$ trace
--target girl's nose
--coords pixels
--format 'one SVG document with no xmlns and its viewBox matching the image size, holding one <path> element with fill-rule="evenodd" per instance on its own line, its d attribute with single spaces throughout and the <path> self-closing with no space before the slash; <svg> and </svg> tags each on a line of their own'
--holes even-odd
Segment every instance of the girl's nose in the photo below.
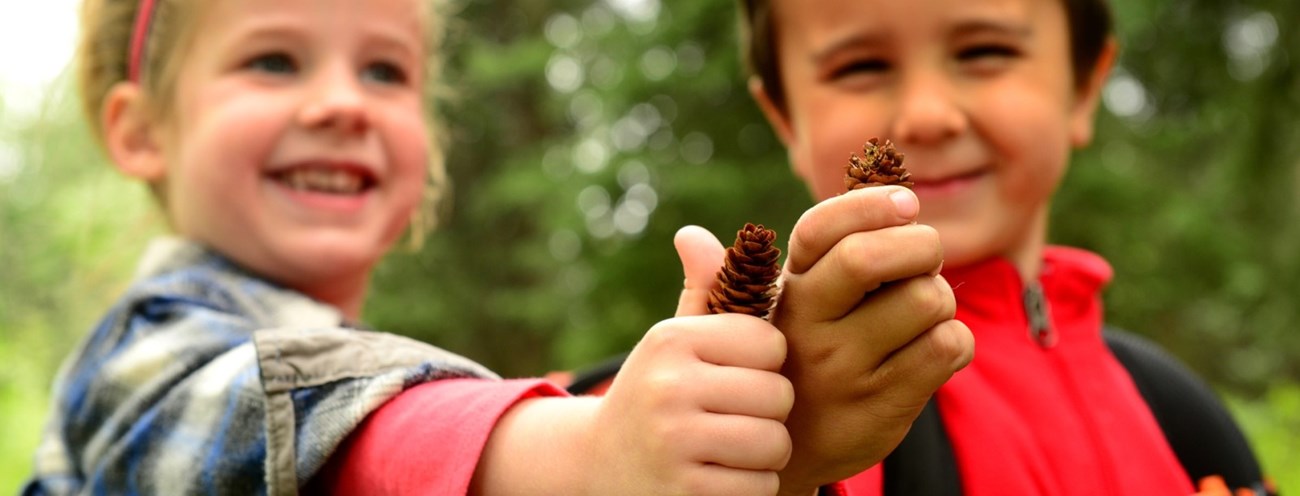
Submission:
<svg viewBox="0 0 1300 496">
<path fill-rule="evenodd" d="M 359 79 L 346 70 L 323 71 L 318 75 L 309 87 L 308 96 L 300 112 L 300 124 L 309 129 L 317 129 L 345 135 L 353 135 L 364 134 L 371 125 L 366 105 L 364 89 Z"/>
<path fill-rule="evenodd" d="M 913 74 L 906 76 L 898 101 L 898 106 L 891 131 L 896 140 L 901 143 L 932 144 L 956 137 L 966 131 L 969 123 L 965 110 L 961 104 L 952 82 L 937 72 L 926 74 Z"/>
</svg>

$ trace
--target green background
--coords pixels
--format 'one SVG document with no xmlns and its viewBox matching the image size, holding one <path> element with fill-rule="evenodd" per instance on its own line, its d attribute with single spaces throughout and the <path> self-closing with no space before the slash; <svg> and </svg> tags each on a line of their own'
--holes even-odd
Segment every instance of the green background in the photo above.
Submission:
<svg viewBox="0 0 1300 496">
<path fill-rule="evenodd" d="M 419 250 L 397 250 L 377 271 L 365 319 L 379 329 L 410 335 L 469 356 L 511 377 L 581 367 L 631 347 L 646 329 L 672 313 L 681 279 L 670 236 L 683 224 L 700 224 L 727 241 L 744 222 L 764 223 L 784 234 L 811 201 L 786 167 L 783 152 L 744 91 L 731 2 L 651 2 L 555 0 L 547 2 L 462 2 L 448 49 L 451 96 L 441 110 L 448 120 L 452 193 L 439 227 Z M 1300 4 L 1291 0 L 1126 0 L 1115 4 L 1123 48 L 1119 67 L 1108 87 L 1095 145 L 1077 155 L 1053 211 L 1053 241 L 1098 251 L 1112 262 L 1118 275 L 1105 297 L 1111 323 L 1152 337 L 1205 377 L 1228 399 L 1281 488 L 1300 491 L 1300 333 L 1300 78 Z M 81 122 L 65 79 L 35 117 L 9 114 L 0 95 L 0 174 L 0 471 L 0 492 L 15 489 L 27 473 L 57 365 L 127 282 L 142 244 L 163 229 L 146 192 L 111 171 Z"/>
</svg>

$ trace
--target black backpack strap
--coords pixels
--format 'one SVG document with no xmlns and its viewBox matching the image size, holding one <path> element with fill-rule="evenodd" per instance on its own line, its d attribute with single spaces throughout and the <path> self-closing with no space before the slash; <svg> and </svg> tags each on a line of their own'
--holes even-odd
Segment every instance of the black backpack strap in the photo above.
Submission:
<svg viewBox="0 0 1300 496">
<path fill-rule="evenodd" d="M 883 496 L 960 496 L 962 492 L 955 456 L 933 397 L 923 409 L 898 447 L 883 460 Z M 823 486 L 819 492 L 819 496 L 840 496 L 832 486 Z"/>
<path fill-rule="evenodd" d="M 1271 494 L 1266 488 L 1259 465 L 1245 437 L 1225 407 L 1210 387 L 1179 362 L 1152 342 L 1135 334 L 1107 326 L 1103 330 L 1104 339 L 1119 362 L 1126 368 L 1161 428 L 1174 453 L 1193 482 L 1215 475 L 1221 476 L 1230 488 L 1250 488 L 1260 495 Z"/>
<path fill-rule="evenodd" d="M 601 362 L 588 368 L 575 372 L 573 380 L 566 388 L 567 392 L 575 396 L 589 393 L 595 388 L 613 380 L 629 354 L 625 353 L 608 358 Z"/>
<path fill-rule="evenodd" d="M 933 397 L 924 408 L 901 443 L 883 462 L 883 495 L 888 496 L 920 495 L 935 496 L 958 496 L 962 494 L 960 480 L 954 453 L 936 405 L 936 401 Z"/>
</svg>

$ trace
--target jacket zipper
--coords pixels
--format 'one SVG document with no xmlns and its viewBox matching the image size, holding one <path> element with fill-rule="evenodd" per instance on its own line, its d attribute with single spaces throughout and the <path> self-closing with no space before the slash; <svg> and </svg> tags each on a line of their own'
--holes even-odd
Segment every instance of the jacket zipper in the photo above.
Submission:
<svg viewBox="0 0 1300 496">
<path fill-rule="evenodd" d="M 1050 307 L 1040 280 L 1032 280 L 1025 284 L 1022 296 L 1028 322 L 1030 338 L 1044 349 L 1050 349 L 1057 345 L 1059 340 L 1059 332 L 1052 327 Z M 1094 419 L 1085 415 L 1084 421 L 1086 433 L 1091 439 L 1091 444 L 1095 452 L 1102 445 L 1099 427 Z M 1069 390 L 1071 399 L 1077 406 L 1085 402 L 1079 397 L 1082 393 L 1072 374 L 1066 373 L 1066 386 Z M 1112 494 L 1117 486 L 1112 474 L 1106 473 L 1101 484 L 1107 489 L 1105 494 Z M 1097 453 L 1098 461 L 1110 459 L 1101 453 Z"/>
<path fill-rule="evenodd" d="M 1034 280 L 1027 283 L 1022 294 L 1022 298 L 1028 320 L 1030 338 L 1044 348 L 1050 348 L 1056 346 L 1059 337 L 1051 325 L 1050 310 L 1040 281 Z"/>
</svg>

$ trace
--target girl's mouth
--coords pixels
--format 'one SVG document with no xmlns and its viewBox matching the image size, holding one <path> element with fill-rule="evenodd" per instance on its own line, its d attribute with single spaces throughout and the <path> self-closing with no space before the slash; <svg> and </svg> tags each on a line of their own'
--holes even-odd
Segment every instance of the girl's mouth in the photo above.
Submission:
<svg viewBox="0 0 1300 496">
<path fill-rule="evenodd" d="M 344 167 L 295 167 L 270 174 L 271 179 L 290 189 L 297 191 L 342 196 L 354 196 L 362 194 L 374 187 L 376 183 L 374 177 L 365 170 L 360 168 Z"/>
</svg>

